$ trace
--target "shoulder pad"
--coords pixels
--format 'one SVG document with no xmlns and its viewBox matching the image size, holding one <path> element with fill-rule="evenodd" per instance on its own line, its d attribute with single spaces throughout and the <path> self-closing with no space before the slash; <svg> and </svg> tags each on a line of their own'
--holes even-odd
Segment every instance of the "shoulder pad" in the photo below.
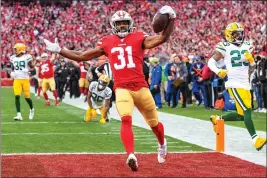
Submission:
<svg viewBox="0 0 267 178">
<path fill-rule="evenodd" d="M 221 42 L 219 43 L 215 46 L 216 50 L 223 51 L 225 52 L 226 51 L 225 46 L 229 46 L 231 44 L 227 42 Z M 228 44 L 227 44 L 228 43 Z M 228 44 L 229 44 L 229 45 Z"/>
<path fill-rule="evenodd" d="M 12 60 L 17 56 L 15 55 L 11 55 L 10 58 Z"/>
</svg>

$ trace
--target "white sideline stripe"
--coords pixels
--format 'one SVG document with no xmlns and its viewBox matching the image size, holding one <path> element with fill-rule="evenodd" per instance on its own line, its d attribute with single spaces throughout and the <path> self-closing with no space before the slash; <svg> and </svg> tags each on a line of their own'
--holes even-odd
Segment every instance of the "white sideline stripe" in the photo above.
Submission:
<svg viewBox="0 0 267 178">
<path fill-rule="evenodd" d="M 2 133 L 2 136 L 7 136 L 22 135 L 39 135 L 43 136 L 48 135 L 118 135 L 121 133 L 117 132 L 113 132 L 103 133 L 89 132 L 85 132 L 87 133 Z M 139 135 L 134 137 L 144 137 L 142 138 L 149 136 L 149 135 Z M 152 136 L 154 137 L 154 135 L 150 135 Z"/>
<path fill-rule="evenodd" d="M 64 122 L 66 121 L 60 122 L 25 122 L 19 121 L 16 121 L 12 122 L 2 122 L 1 124 L 9 125 L 16 124 L 79 124 L 81 123 L 86 124 L 86 123 L 82 121 L 78 122 L 72 121 L 74 122 Z"/>
<path fill-rule="evenodd" d="M 0 154 L 3 156 L 15 156 L 32 155 L 110 155 L 114 154 L 115 155 L 126 154 L 126 152 L 101 152 L 103 153 L 95 152 L 88 152 L 72 153 L 65 152 L 61 153 L 14 153 Z M 175 152 L 168 152 L 168 154 L 181 154 L 188 153 L 192 154 L 205 153 L 217 153 L 214 151 L 193 151 L 189 150 L 187 153 L 187 151 Z M 135 154 L 157 154 L 157 152 L 135 152 Z"/>
<path fill-rule="evenodd" d="M 118 133 L 113 132 L 107 133 L 100 133 L 88 132 L 86 133 L 3 133 L 2 136 L 6 136 L 19 135 L 117 135 L 121 133 Z"/>
</svg>

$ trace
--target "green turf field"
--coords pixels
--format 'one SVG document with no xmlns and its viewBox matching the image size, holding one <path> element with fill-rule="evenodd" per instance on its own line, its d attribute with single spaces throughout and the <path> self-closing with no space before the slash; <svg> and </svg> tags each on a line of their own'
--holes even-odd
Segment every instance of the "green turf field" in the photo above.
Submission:
<svg viewBox="0 0 267 178">
<path fill-rule="evenodd" d="M 24 119 L 23 121 L 14 121 L 13 118 L 16 114 L 14 99 L 12 88 L 1 88 L 1 101 L 2 147 L 2 153 L 43 153 L 66 152 L 124 152 L 124 149 L 121 143 L 120 136 L 120 122 L 115 120 L 105 125 L 101 125 L 97 119 L 89 123 L 84 123 L 83 118 L 85 111 L 81 109 L 62 103 L 57 107 L 52 106 L 48 107 L 44 106 L 44 98 L 38 99 L 32 95 L 32 97 L 35 109 L 35 116 L 34 120 L 28 120 L 29 108 L 23 96 L 21 99 L 21 112 Z M 137 127 L 133 127 L 135 135 L 135 144 L 136 152 L 156 152 L 157 148 L 157 142 L 155 137 L 151 131 Z M 185 142 L 169 137 L 167 137 L 168 143 L 168 152 L 189 151 L 206 151 L 207 149 Z M 51 101 L 51 105 L 55 102 Z"/>
<path fill-rule="evenodd" d="M 214 115 L 215 114 L 220 115 L 228 113 L 217 110 L 205 110 L 203 105 L 199 106 L 199 107 L 195 105 L 189 106 L 186 108 L 181 108 L 181 104 L 178 104 L 180 105 L 176 108 L 169 108 L 167 105 L 163 105 L 163 108 L 158 110 L 158 111 L 163 112 L 179 115 L 184 116 L 191 117 L 203 120 L 209 120 L 210 115 Z M 266 113 L 259 113 L 253 112 L 252 117 L 256 130 L 262 131 L 266 131 L 266 122 L 267 118 Z M 245 128 L 244 122 L 242 121 L 236 121 L 234 122 L 225 122 L 226 124 L 239 127 Z"/>
</svg>

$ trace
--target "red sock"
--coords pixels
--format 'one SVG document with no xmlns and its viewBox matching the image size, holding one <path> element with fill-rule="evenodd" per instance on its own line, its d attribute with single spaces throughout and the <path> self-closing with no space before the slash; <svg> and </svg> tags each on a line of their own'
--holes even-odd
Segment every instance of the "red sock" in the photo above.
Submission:
<svg viewBox="0 0 267 178">
<path fill-rule="evenodd" d="M 80 89 L 80 94 L 82 95 L 84 91 L 83 88 L 84 87 L 79 87 Z"/>
<path fill-rule="evenodd" d="M 38 87 L 38 96 L 40 96 L 40 93 L 42 88 L 40 87 Z"/>
<path fill-rule="evenodd" d="M 164 127 L 162 123 L 160 122 L 158 122 L 158 125 L 154 127 L 151 127 L 151 128 L 153 132 L 156 136 L 160 145 L 163 145 L 164 143 Z"/>
<path fill-rule="evenodd" d="M 88 90 L 88 88 L 84 88 L 84 95 L 87 96 Z"/>
<path fill-rule="evenodd" d="M 48 100 L 48 96 L 47 93 L 43 93 L 43 95 L 46 101 Z"/>
<path fill-rule="evenodd" d="M 56 89 L 55 91 L 54 89 L 53 94 L 56 101 L 57 101 L 58 97 Z"/>
<path fill-rule="evenodd" d="M 124 116 L 120 119 L 122 120 L 121 127 L 121 139 L 127 153 L 128 154 L 133 153 L 134 151 L 134 138 L 132 128 L 132 117 L 130 116 Z"/>
</svg>

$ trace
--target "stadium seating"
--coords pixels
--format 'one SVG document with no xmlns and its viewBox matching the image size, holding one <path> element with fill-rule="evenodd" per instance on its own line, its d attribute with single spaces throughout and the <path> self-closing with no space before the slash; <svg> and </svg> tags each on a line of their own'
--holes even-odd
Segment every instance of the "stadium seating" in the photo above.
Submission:
<svg viewBox="0 0 267 178">
<path fill-rule="evenodd" d="M 110 15 L 122 7 L 132 15 L 136 26 L 136 30 L 141 30 L 153 35 L 151 24 L 153 16 L 160 7 L 166 4 L 171 5 L 177 11 L 177 16 L 174 33 L 171 37 L 170 42 L 148 52 L 148 56 L 163 51 L 168 51 L 173 50 L 178 51 L 184 55 L 198 55 L 209 56 L 211 53 L 215 44 L 222 39 L 222 31 L 229 22 L 237 21 L 245 25 L 248 40 L 253 40 L 257 49 L 261 49 L 266 41 L 266 27 L 265 23 L 266 15 L 265 10 L 266 2 L 262 1 L 241 1 L 237 3 L 236 1 L 202 1 L 188 2 L 182 1 L 164 2 L 160 1 L 156 3 L 152 1 L 136 1 L 133 3 L 125 3 L 128 1 L 93 1 L 73 3 L 71 6 L 62 5 L 42 6 L 38 3 L 30 3 L 27 5 L 15 4 L 11 4 L 12 1 L 2 2 L 1 12 L 2 16 L 2 25 L 1 29 L 2 41 L 1 46 L 2 52 L 1 61 L 9 61 L 8 57 L 12 52 L 12 46 L 16 41 L 21 41 L 27 44 L 29 51 L 33 54 L 40 55 L 44 50 L 44 45 L 42 45 L 42 38 L 48 38 L 51 40 L 58 36 L 61 46 L 67 46 L 68 48 L 83 49 L 94 46 L 101 36 L 111 33 L 109 22 Z"/>
</svg>

